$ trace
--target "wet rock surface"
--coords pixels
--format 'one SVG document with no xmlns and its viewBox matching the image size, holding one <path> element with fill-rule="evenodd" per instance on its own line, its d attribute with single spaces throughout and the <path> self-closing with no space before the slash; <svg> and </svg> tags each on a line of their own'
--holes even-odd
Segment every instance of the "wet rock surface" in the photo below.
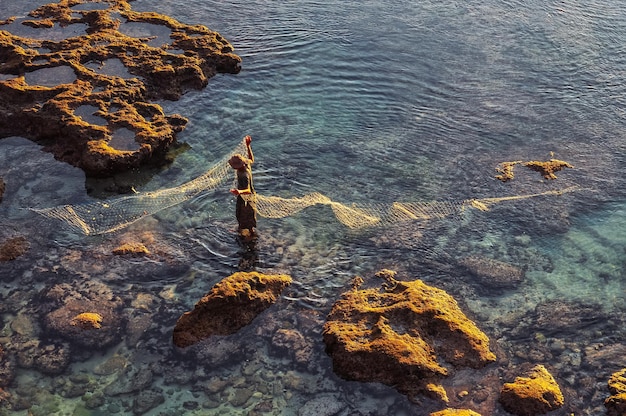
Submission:
<svg viewBox="0 0 626 416">
<path fill-rule="evenodd" d="M 385 280 L 381 288 L 359 289 L 362 279 L 356 281 L 353 290 L 343 294 L 333 307 L 324 326 L 324 340 L 328 354 L 332 357 L 334 371 L 348 380 L 375 381 L 390 385 L 407 394 L 424 394 L 443 401 L 448 401 L 446 392 L 439 380 L 453 372 L 455 367 L 481 367 L 497 359 L 490 350 L 488 338 L 474 323 L 465 316 L 453 298 L 444 291 L 427 285 L 419 280 L 408 282 L 394 280 L 395 272 L 384 270 L 376 274 Z"/>
<path fill-rule="evenodd" d="M 507 411 L 518 416 L 533 416 L 547 413 L 562 407 L 564 403 L 564 399 L 560 389 L 553 377 L 543 365 L 537 365 L 530 370 L 526 376 L 518 376 L 513 383 L 505 383 L 502 389 L 500 397 L 500 402 Z"/>
<path fill-rule="evenodd" d="M 128 1 L 122 0 L 105 4 L 107 8 L 90 10 L 74 7 L 88 2 L 81 0 L 62 0 L 39 7 L 30 13 L 28 19 L 10 18 L 0 23 L 0 131 L 0 137 L 21 136 L 45 144 L 45 149 L 53 153 L 56 158 L 81 168 L 90 176 L 106 176 L 148 163 L 164 164 L 167 149 L 175 142 L 176 133 L 185 127 L 186 119 L 179 115 L 166 115 L 160 106 L 149 101 L 161 99 L 177 100 L 186 90 L 205 88 L 209 78 L 218 73 L 239 73 L 241 59 L 233 53 L 233 48 L 220 34 L 200 25 L 186 25 L 159 13 L 133 11 Z M 144 25 L 163 28 L 167 33 L 160 44 L 154 44 L 149 36 L 128 36 L 126 25 Z M 46 29 L 60 30 L 68 35 L 57 40 L 46 40 L 36 36 L 37 32 Z M 32 27 L 33 37 L 13 35 L 11 31 L 15 25 Z M 47 78 L 56 78 L 66 81 L 47 85 Z"/>
<path fill-rule="evenodd" d="M 179 318 L 173 331 L 173 341 L 176 346 L 183 348 L 194 344 L 213 335 L 225 335 L 232 334 L 248 324 L 260 313 L 266 309 L 277 300 L 282 290 L 291 283 L 291 278 L 286 275 L 266 275 L 256 272 L 238 272 L 224 279 L 214 286 L 195 306 L 193 310 L 184 314 Z"/>
<path fill-rule="evenodd" d="M 604 404 L 607 409 L 607 416 L 621 416 L 626 414 L 626 368 L 612 374 L 608 382 L 608 386 L 611 396 L 606 399 Z"/>
<path fill-rule="evenodd" d="M 46 309 L 51 309 L 44 317 L 43 322 L 47 332 L 52 335 L 59 336 L 79 346 L 101 349 L 119 341 L 123 324 L 123 317 L 121 312 L 122 300 L 111 292 L 109 288 L 102 284 L 93 283 L 79 291 L 68 284 L 55 285 L 45 293 Z M 99 317 L 97 325 L 77 325 L 77 318 L 82 314 L 92 314 Z"/>
</svg>

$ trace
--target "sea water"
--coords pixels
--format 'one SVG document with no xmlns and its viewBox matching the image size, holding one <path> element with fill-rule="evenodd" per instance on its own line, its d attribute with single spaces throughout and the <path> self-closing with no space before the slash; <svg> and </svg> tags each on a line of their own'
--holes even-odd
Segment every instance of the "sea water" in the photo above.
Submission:
<svg viewBox="0 0 626 416">
<path fill-rule="evenodd" d="M 176 102 L 160 102 L 167 113 L 179 113 L 190 121 L 177 140 L 190 146 L 172 164 L 141 183 L 138 191 L 151 191 L 178 185 L 203 173 L 248 133 L 253 137 L 255 187 L 260 194 L 293 197 L 316 191 L 344 204 L 447 201 L 526 195 L 576 186 L 579 192 L 495 203 L 488 212 L 472 211 L 442 219 L 353 232 L 337 221 L 329 207 L 314 207 L 282 220 L 259 219 L 259 243 L 252 264 L 263 273 L 289 273 L 295 281 L 278 306 L 262 322 L 299 329 L 313 346 L 316 363 L 304 369 L 295 365 L 291 354 L 274 350 L 260 323 L 247 329 L 238 344 L 250 347 L 215 366 L 171 353 L 171 331 L 178 314 L 191 308 L 212 285 L 250 260 L 235 242 L 234 202 L 226 187 L 142 221 L 129 234 L 158 234 L 166 256 L 176 253 L 184 267 L 164 267 L 138 261 L 99 268 L 92 263 L 117 241 L 115 236 L 85 237 L 62 230 L 60 225 L 43 221 L 25 208 L 89 201 L 82 172 L 54 160 L 23 138 L 0 139 L 0 174 L 9 185 L 0 208 L 6 235 L 26 230 L 36 249 L 27 254 L 31 266 L 4 267 L 2 298 L 20 297 L 22 309 L 3 310 L 4 337 L 15 333 L 11 322 L 37 307 L 37 294 L 50 285 L 81 277 L 109 285 L 127 300 L 153 296 L 155 306 L 144 306 L 151 319 L 145 333 L 99 353 L 77 352 L 67 373 L 39 379 L 21 368 L 14 384 L 46 391 L 47 400 L 31 399 L 34 411 L 43 414 L 47 402 L 60 414 L 131 414 L 140 390 L 105 397 L 101 407 L 90 410 L 58 386 L 80 373 L 93 377 L 93 369 L 113 357 L 123 357 L 125 368 L 152 370 L 150 389 L 164 400 L 146 414 L 253 414 L 269 404 L 269 414 L 310 414 L 315 403 L 339 402 L 338 414 L 428 414 L 432 409 L 381 385 L 343 381 L 333 374 L 331 360 L 324 355 L 320 327 L 332 304 L 357 274 L 369 278 L 382 267 L 397 270 L 401 279 L 422 279 L 451 293 L 489 338 L 510 369 L 529 363 L 547 365 L 566 395 L 566 405 L 554 414 L 601 414 L 609 374 L 623 368 L 626 273 L 626 194 L 624 186 L 624 136 L 626 8 L 621 2 L 543 1 L 299 1 L 138 0 L 131 3 L 134 10 L 164 13 L 184 23 L 205 25 L 226 37 L 243 60 L 240 74 L 214 76 L 205 90 L 189 92 Z M 524 269 L 525 279 L 515 287 L 500 288 L 479 282 L 458 264 L 471 255 L 506 262 Z M 499 162 L 552 159 L 566 160 L 574 167 L 557 172 L 553 181 L 519 166 L 512 182 L 494 179 Z M 0 5 L 1 18 L 23 15 L 41 2 L 9 0 Z M 58 271 L 26 288 L 19 282 L 42 268 Z M 458 397 L 458 407 L 482 408 L 478 401 L 464 404 Z M 506 383 L 515 370 L 500 373 Z M 493 414 L 505 414 L 494 404 Z"/>
</svg>

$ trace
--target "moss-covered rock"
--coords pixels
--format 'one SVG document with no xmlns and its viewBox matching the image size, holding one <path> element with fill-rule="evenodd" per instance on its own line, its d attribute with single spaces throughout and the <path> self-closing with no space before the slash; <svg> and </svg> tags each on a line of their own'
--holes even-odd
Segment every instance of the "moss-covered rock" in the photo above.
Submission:
<svg viewBox="0 0 626 416">
<path fill-rule="evenodd" d="M 284 288 L 291 284 L 292 278 L 286 275 L 267 275 L 256 272 L 237 272 L 219 282 L 197 303 L 192 311 L 184 313 L 178 320 L 173 331 L 173 341 L 176 346 L 183 348 L 194 344 L 213 335 L 228 335 L 234 333 L 251 322 L 256 316 L 274 303 Z"/>
<path fill-rule="evenodd" d="M 107 176 L 149 163 L 165 163 L 167 150 L 175 141 L 175 135 L 184 128 L 187 120 L 179 115 L 165 115 L 160 105 L 149 101 L 164 99 L 177 100 L 186 90 L 204 88 L 208 83 L 208 79 L 217 73 L 238 73 L 241 59 L 233 53 L 233 48 L 220 34 L 200 25 L 187 25 L 158 13 L 133 11 L 128 0 L 111 1 L 102 10 L 84 10 L 72 7 L 87 1 L 79 0 L 61 0 L 57 3 L 46 4 L 29 13 L 31 19 L 20 22 L 38 31 L 54 27 L 61 31 L 67 30 L 70 35 L 60 40 L 45 40 L 46 36 L 25 37 L 12 34 L 9 26 L 15 19 L 0 20 L 0 98 L 0 137 L 21 136 L 41 143 L 59 159 L 81 168 L 90 176 Z M 159 45 L 151 44 L 150 37 L 128 35 L 123 26 L 130 25 L 160 26 L 169 36 Z M 55 85 L 37 85 L 35 71 L 66 74 L 68 78 Z M 129 132 L 132 137 L 121 145 L 113 139 Z"/>
<path fill-rule="evenodd" d="M 626 414 L 626 368 L 612 374 L 608 382 L 608 386 L 611 396 L 605 400 L 604 404 L 607 409 L 607 416 L 622 416 Z"/>
<path fill-rule="evenodd" d="M 360 289 L 362 279 L 358 278 L 352 290 L 343 294 L 333 307 L 324 326 L 323 336 L 328 354 L 332 357 L 335 372 L 344 378 L 351 380 L 378 382 L 394 386 L 401 392 L 409 394 L 423 393 L 446 402 L 448 397 L 440 382 L 440 378 L 446 376 L 457 366 L 481 367 L 497 358 L 489 349 L 489 339 L 472 321 L 465 316 L 454 299 L 444 291 L 427 285 L 419 280 L 407 282 L 394 280 L 395 272 L 384 270 L 376 275 L 383 278 L 385 282 L 380 288 Z M 451 365 L 446 366 L 444 360 Z"/>
<path fill-rule="evenodd" d="M 500 402 L 507 411 L 518 416 L 532 416 L 544 414 L 562 407 L 564 403 L 564 397 L 558 385 L 553 377 L 543 365 L 537 365 L 530 370 L 527 375 L 518 377 L 511 383 L 505 383 L 502 389 L 500 397 Z"/>
<path fill-rule="evenodd" d="M 480 414 L 468 409 L 446 409 L 441 411 L 435 412 L 430 414 L 430 416 L 481 416 Z"/>
</svg>

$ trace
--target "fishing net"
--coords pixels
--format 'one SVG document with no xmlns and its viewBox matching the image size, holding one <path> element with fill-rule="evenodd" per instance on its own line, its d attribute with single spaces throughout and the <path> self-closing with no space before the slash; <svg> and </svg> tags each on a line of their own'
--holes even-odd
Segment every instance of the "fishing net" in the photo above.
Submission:
<svg viewBox="0 0 626 416">
<path fill-rule="evenodd" d="M 482 211 L 488 211 L 490 206 L 500 202 L 525 199 L 542 196 L 553 195 L 559 195 L 580 189 L 576 187 L 571 187 L 560 190 L 552 190 L 540 193 L 493 198 L 475 199 L 456 201 L 413 202 L 409 203 L 394 202 L 390 204 L 380 204 L 346 205 L 333 201 L 325 195 L 318 193 L 312 193 L 298 198 L 283 198 L 275 196 L 268 197 L 260 194 L 248 195 L 242 195 L 247 201 L 255 203 L 258 215 L 268 218 L 281 218 L 290 216 L 308 207 L 319 204 L 324 205 L 330 205 L 336 217 L 342 224 L 354 229 L 411 221 L 423 221 L 441 219 L 454 215 L 458 215 L 468 209 L 474 209 Z"/>
<path fill-rule="evenodd" d="M 84 204 L 66 205 L 40 209 L 30 208 L 34 211 L 46 217 L 61 220 L 73 228 L 87 235 L 113 232 L 123 228 L 145 217 L 186 201 L 203 192 L 215 189 L 223 184 L 231 176 L 232 168 L 228 165 L 228 161 L 234 154 L 246 154 L 246 148 L 243 140 L 238 146 L 212 166 L 207 172 L 196 178 L 177 187 L 164 189 L 156 191 L 122 196 L 104 201 L 98 201 Z"/>
<path fill-rule="evenodd" d="M 265 196 L 261 194 L 241 195 L 247 201 L 255 204 L 259 216 L 269 218 L 282 218 L 294 215 L 300 211 L 314 205 L 329 205 L 339 222 L 350 228 L 356 229 L 408 221 L 424 221 L 444 218 L 461 213 L 468 209 L 488 211 L 491 205 L 501 202 L 550 195 L 558 195 L 579 189 L 572 187 L 561 190 L 554 190 L 533 194 L 455 201 L 411 202 L 394 202 L 390 204 L 352 204 L 348 205 L 337 202 L 322 194 L 317 192 L 298 197 Z M 179 186 L 146 193 L 139 193 L 85 204 L 65 205 L 49 208 L 32 210 L 46 217 L 61 220 L 71 227 L 87 235 L 100 234 L 117 231 L 145 217 L 186 201 L 201 193 L 215 189 L 223 185 L 226 180 L 232 176 L 232 170 L 227 161 L 235 154 L 246 154 L 245 144 L 243 140 L 235 149 L 214 164 L 207 172 L 195 179 Z"/>
</svg>

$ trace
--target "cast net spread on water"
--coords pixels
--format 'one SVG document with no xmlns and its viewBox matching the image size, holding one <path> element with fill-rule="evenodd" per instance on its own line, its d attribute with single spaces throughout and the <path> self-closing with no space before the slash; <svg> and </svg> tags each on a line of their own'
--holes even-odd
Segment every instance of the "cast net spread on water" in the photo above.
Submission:
<svg viewBox="0 0 626 416">
<path fill-rule="evenodd" d="M 61 220 L 73 228 L 78 230 L 87 235 L 113 232 L 123 228 L 145 217 L 186 201 L 203 192 L 215 189 L 223 185 L 230 176 L 232 170 L 228 164 L 228 160 L 235 154 L 245 154 L 246 150 L 243 140 L 235 149 L 218 161 L 206 172 L 197 178 L 176 187 L 149 192 L 122 196 L 104 201 L 98 201 L 84 204 L 64 205 L 48 208 L 38 209 L 30 208 L 34 211 L 46 217 Z"/>
<path fill-rule="evenodd" d="M 255 204 L 259 216 L 269 218 L 282 218 L 291 216 L 306 208 L 316 205 L 329 205 L 339 222 L 350 228 L 356 229 L 408 221 L 424 221 L 444 218 L 462 213 L 468 209 L 488 211 L 490 206 L 500 202 L 524 199 L 549 195 L 559 195 L 580 189 L 575 186 L 561 190 L 553 190 L 540 193 L 492 198 L 474 199 L 458 201 L 406 202 L 360 204 L 343 204 L 332 200 L 327 196 L 317 192 L 298 197 L 265 196 L 257 193 L 249 195 L 241 195 L 247 202 Z M 121 229 L 145 217 L 184 202 L 202 193 L 222 186 L 232 175 L 232 170 L 227 161 L 235 154 L 246 154 L 245 142 L 243 140 L 238 146 L 212 166 L 207 172 L 195 179 L 176 187 L 149 192 L 123 196 L 104 201 L 71 205 L 64 205 L 48 208 L 32 210 L 46 217 L 61 220 L 71 227 L 87 235 L 110 233 Z"/>
</svg>

